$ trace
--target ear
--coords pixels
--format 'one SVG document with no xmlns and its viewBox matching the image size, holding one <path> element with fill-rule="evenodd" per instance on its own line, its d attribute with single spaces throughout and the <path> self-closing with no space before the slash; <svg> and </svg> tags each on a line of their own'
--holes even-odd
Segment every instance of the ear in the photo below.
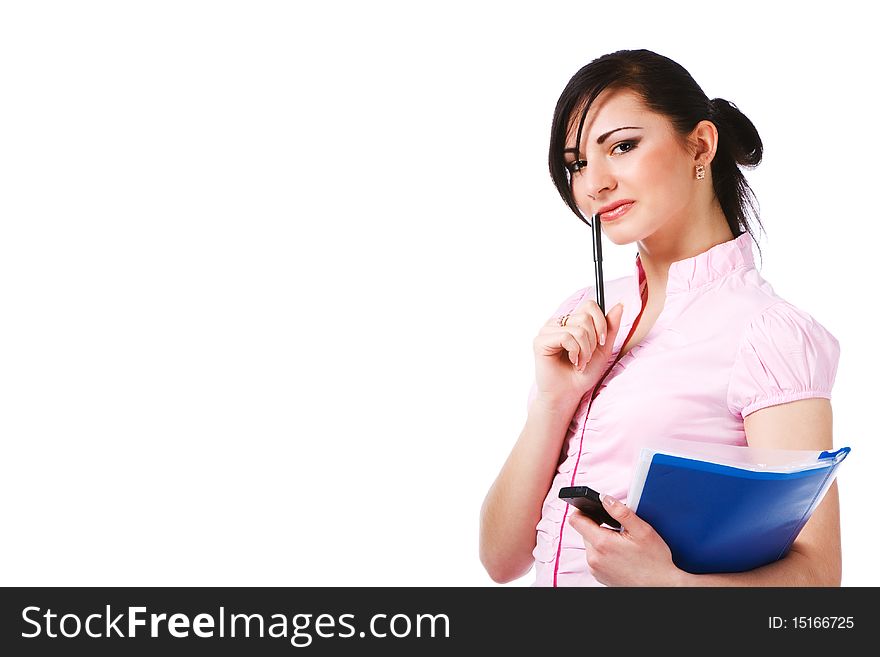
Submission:
<svg viewBox="0 0 880 657">
<path fill-rule="evenodd" d="M 707 167 L 710 165 L 717 150 L 718 142 L 718 130 L 714 123 L 708 120 L 703 120 L 698 123 L 691 133 L 688 139 L 695 164 L 702 163 Z"/>
</svg>

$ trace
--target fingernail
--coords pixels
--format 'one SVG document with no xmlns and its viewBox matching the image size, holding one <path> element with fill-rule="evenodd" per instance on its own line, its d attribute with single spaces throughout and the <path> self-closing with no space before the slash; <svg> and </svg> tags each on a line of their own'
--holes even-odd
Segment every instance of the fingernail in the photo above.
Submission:
<svg viewBox="0 0 880 657">
<path fill-rule="evenodd" d="M 617 504 L 617 500 L 613 497 L 604 493 L 601 498 L 603 503 L 609 506 L 613 506 Z"/>
<path fill-rule="evenodd" d="M 601 334 L 600 337 L 599 341 L 601 346 L 604 346 L 606 338 L 607 337 L 603 334 Z"/>
</svg>

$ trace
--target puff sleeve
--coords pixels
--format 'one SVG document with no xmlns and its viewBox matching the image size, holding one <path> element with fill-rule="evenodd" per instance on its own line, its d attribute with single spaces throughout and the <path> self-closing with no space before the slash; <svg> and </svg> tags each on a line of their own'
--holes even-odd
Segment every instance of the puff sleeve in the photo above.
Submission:
<svg viewBox="0 0 880 657">
<path fill-rule="evenodd" d="M 595 289 L 595 286 L 588 286 L 578 290 L 570 295 L 558 306 L 551 316 L 563 315 L 570 312 L 575 309 L 588 294 Z M 532 385 L 527 397 L 526 409 L 528 410 L 537 394 L 537 384 L 533 381 Z"/>
<path fill-rule="evenodd" d="M 784 301 L 773 304 L 750 322 L 741 341 L 731 372 L 727 400 L 730 412 L 743 418 L 753 412 L 766 407 L 802 399 L 820 397 L 830 399 L 840 354 L 839 343 L 833 335 L 807 313 Z"/>
</svg>

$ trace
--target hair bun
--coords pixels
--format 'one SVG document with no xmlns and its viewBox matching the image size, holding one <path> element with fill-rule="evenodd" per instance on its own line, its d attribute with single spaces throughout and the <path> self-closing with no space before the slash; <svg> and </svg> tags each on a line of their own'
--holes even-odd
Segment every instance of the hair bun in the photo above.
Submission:
<svg viewBox="0 0 880 657">
<path fill-rule="evenodd" d="M 744 166 L 755 167 L 761 162 L 763 153 L 763 145 L 757 130 L 753 124 L 739 109 L 735 103 L 722 98 L 714 98 L 709 101 L 709 115 L 718 125 L 719 129 L 723 129 L 730 135 L 732 151 L 737 163 Z"/>
</svg>

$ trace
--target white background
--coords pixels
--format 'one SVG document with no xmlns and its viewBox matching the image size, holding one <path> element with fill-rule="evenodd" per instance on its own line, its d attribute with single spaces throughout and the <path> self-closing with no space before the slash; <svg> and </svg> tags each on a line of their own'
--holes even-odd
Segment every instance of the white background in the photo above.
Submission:
<svg viewBox="0 0 880 657">
<path fill-rule="evenodd" d="M 737 3 L 736 10 L 710 3 L 516 2 L 156 2 L 4 2 L 0 20 L 0 433 L 2 442 L 0 582 L 6 585 L 494 585 L 478 560 L 478 517 L 483 498 L 523 426 L 534 369 L 532 339 L 559 302 L 593 280 L 590 234 L 557 197 L 546 168 L 550 121 L 560 91 L 579 68 L 603 53 L 645 47 L 682 63 L 709 96 L 730 99 L 755 123 L 765 144 L 765 162 L 748 176 L 761 205 L 763 274 L 779 294 L 811 314 L 840 340 L 842 352 L 833 399 L 835 445 L 853 448 L 840 474 L 845 585 L 880 585 L 874 536 L 878 460 L 875 303 L 876 182 L 876 36 L 859 4 Z M 606 280 L 630 273 L 637 248 L 605 242 Z M 509 586 L 531 585 L 533 572 Z"/>
</svg>

